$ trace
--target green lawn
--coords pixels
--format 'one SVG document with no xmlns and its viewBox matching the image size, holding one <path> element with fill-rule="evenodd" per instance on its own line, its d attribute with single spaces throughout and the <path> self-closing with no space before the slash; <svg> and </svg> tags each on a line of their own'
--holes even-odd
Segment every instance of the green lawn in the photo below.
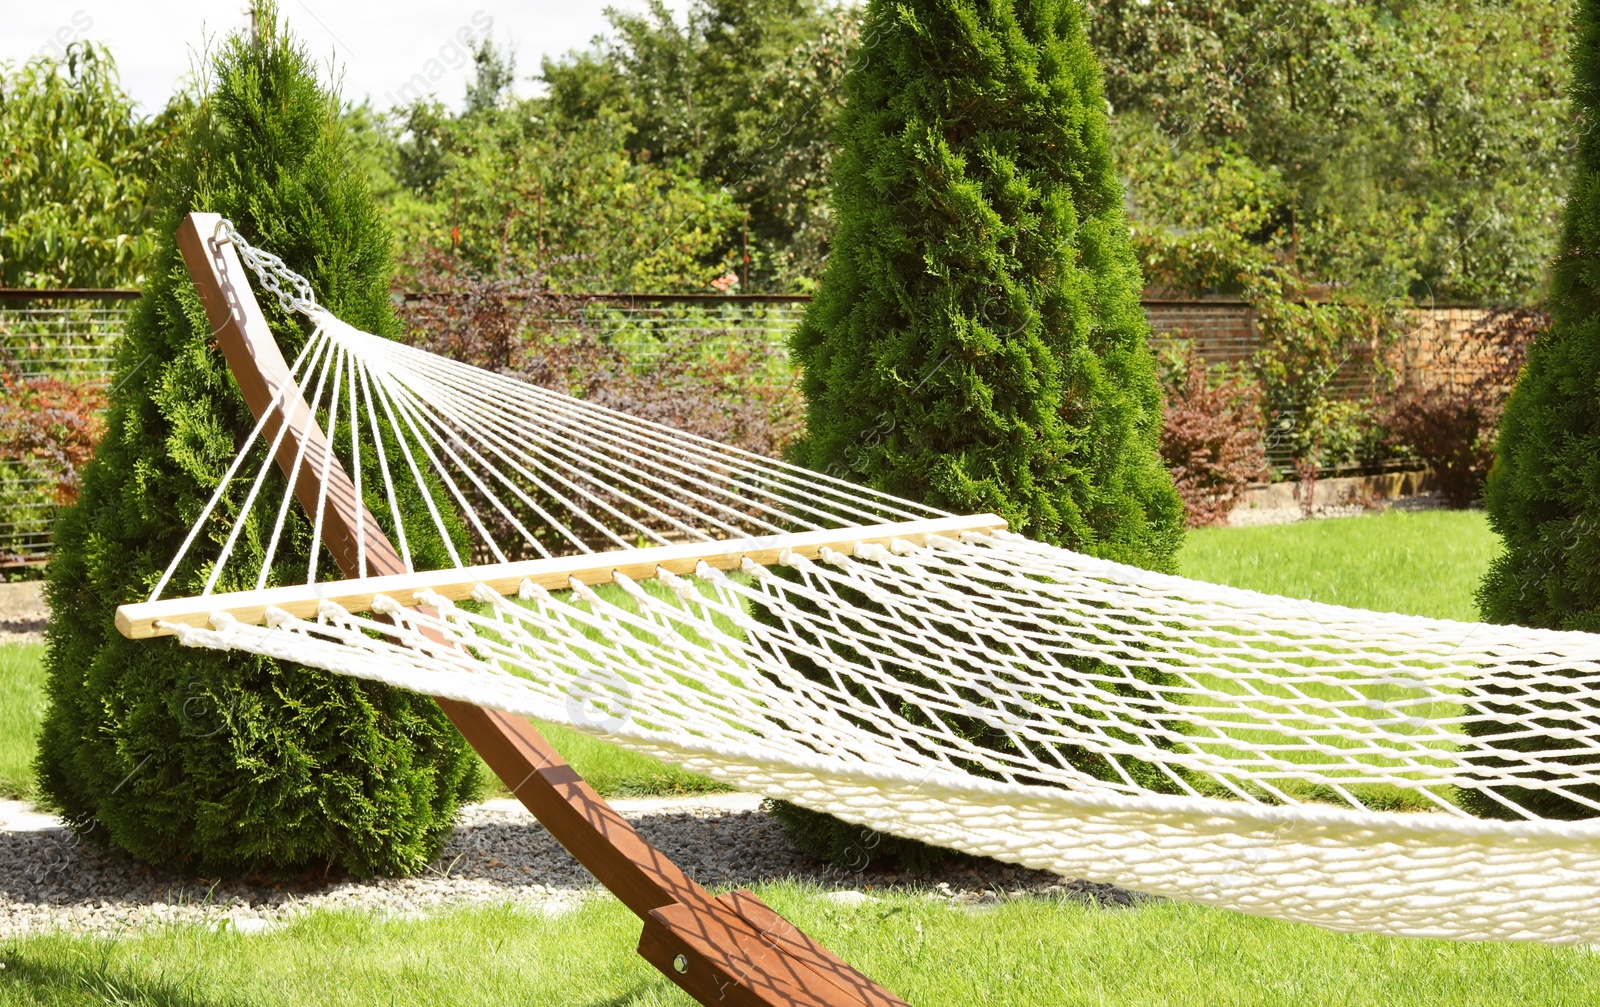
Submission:
<svg viewBox="0 0 1600 1007">
<path fill-rule="evenodd" d="M 1438 511 L 1410 513 L 1392 511 L 1378 515 L 1241 529 L 1203 529 L 1191 531 L 1180 557 L 1180 572 L 1187 577 L 1270 593 L 1353 607 L 1467 621 L 1478 621 L 1473 594 L 1485 569 L 1501 548 L 1482 511 Z"/>
<path fill-rule="evenodd" d="M 38 728 L 44 708 L 44 678 L 41 666 L 44 648 L 42 644 L 14 644 L 0 647 L 0 799 L 32 796 L 34 777 L 32 767 Z"/>
<path fill-rule="evenodd" d="M 981 912 L 955 910 L 936 900 L 901 894 L 851 909 L 823 901 L 811 890 L 780 884 L 758 893 L 807 932 L 913 1004 L 1030 1007 L 1061 1005 L 1288 1007 L 1492 1007 L 1590 1004 L 1600 984 L 1600 955 L 1578 949 L 1520 945 L 1463 944 L 1350 935 L 1171 903 L 1108 911 L 1029 899 Z M 617 902 L 604 898 L 557 920 L 508 909 L 459 910 L 409 922 L 330 912 L 312 914 L 279 931 L 251 937 L 184 926 L 155 929 L 114 941 L 48 937 L 0 944 L 0 1005 L 122 1005 L 188 1007 L 267 1005 L 539 1005 L 677 1007 L 691 1002 L 632 953 L 640 926 Z"/>
<path fill-rule="evenodd" d="M 1191 533 L 1180 559 L 1183 574 L 1194 578 L 1283 595 L 1361 608 L 1470 621 L 1477 620 L 1473 591 L 1499 546 L 1481 511 L 1396 513 L 1245 529 L 1207 529 Z M 1344 700 L 1352 690 L 1379 702 L 1416 701 L 1417 692 L 1400 685 L 1374 684 L 1358 673 L 1340 674 L 1342 685 L 1301 682 L 1291 688 L 1199 676 L 1209 687 L 1242 695 L 1256 689 L 1289 701 L 1302 694 L 1329 700 Z M 1203 748 L 1230 762 L 1267 747 L 1294 743 L 1279 731 L 1262 729 L 1254 718 L 1240 716 L 1241 728 L 1224 732 L 1233 744 L 1205 744 Z M 1345 786 L 1370 808 L 1403 811 L 1436 811 L 1436 805 L 1417 790 L 1380 783 L 1350 784 Z M 1282 790 L 1301 799 L 1344 802 L 1325 787 L 1294 781 L 1281 781 Z M 1427 718 L 1453 716 L 1461 710 L 1458 704 L 1441 702 L 1410 707 L 1412 713 Z M 1289 761 L 1326 762 L 1322 754 L 1284 749 L 1278 754 Z M 1367 744 L 1362 737 L 1323 738 L 1323 742 L 1359 749 Z M 1436 799 L 1455 800 L 1454 787 L 1431 788 Z M 1427 747 L 1454 749 L 1449 741 L 1428 740 Z M 1293 662 L 1311 669 L 1320 662 L 1299 658 Z M 1359 777 L 1361 773 L 1334 771 L 1329 775 Z M 1369 765 L 1379 761 L 1369 755 L 1361 760 Z M 1424 728 L 1411 733 L 1432 736 Z"/>
<path fill-rule="evenodd" d="M 633 797 L 659 795 L 684 795 L 727 791 L 731 788 L 710 779 L 661 762 L 648 756 L 623 749 L 598 738 L 556 724 L 540 724 L 539 728 L 549 741 L 603 797 Z M 510 795 L 486 767 L 482 770 L 486 780 L 493 780 L 486 795 L 499 797 Z"/>
</svg>

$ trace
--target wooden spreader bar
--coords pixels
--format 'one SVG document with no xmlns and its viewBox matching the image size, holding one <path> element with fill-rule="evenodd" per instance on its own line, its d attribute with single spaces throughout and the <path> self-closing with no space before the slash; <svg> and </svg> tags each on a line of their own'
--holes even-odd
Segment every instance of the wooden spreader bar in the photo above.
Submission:
<svg viewBox="0 0 1600 1007">
<path fill-rule="evenodd" d="M 907 1007 L 901 1001 L 815 943 L 746 891 L 714 898 L 653 847 L 591 789 L 525 718 L 441 698 L 438 705 L 501 779 L 561 844 L 645 923 L 638 952 L 701 1004 L 757 1007 Z M 259 418 L 282 387 L 283 407 L 267 424 L 266 437 L 274 437 L 284 414 L 295 416 L 276 456 L 287 475 L 302 444 L 307 452 L 294 489 L 301 504 L 314 514 L 328 442 L 290 379 L 289 369 L 271 335 L 235 249 L 218 237 L 219 216 L 192 212 L 178 230 L 178 242 L 221 349 L 252 412 Z M 348 578 L 357 578 L 357 528 L 362 525 L 367 567 L 374 575 L 362 584 L 406 574 L 401 558 L 369 512 L 362 516 L 352 480 L 335 458 L 330 460 L 323 540 Z M 834 542 L 862 542 L 859 530 Z M 629 569 L 613 557 L 610 569 Z M 206 614 L 217 610 L 207 598 Z"/>
<path fill-rule="evenodd" d="M 1007 527 L 1004 519 L 991 515 L 924 520 L 721 541 L 695 543 L 348 580 L 122 605 L 116 611 L 116 627 L 125 637 L 139 639 L 170 634 L 172 630 L 157 623 L 206 627 L 211 614 L 223 612 L 248 625 L 261 625 L 268 606 L 302 618 L 315 617 L 322 602 L 330 600 L 350 612 L 368 611 L 376 595 L 384 595 L 408 605 L 429 589 L 450 600 L 469 599 L 480 584 L 504 595 L 516 593 L 525 579 L 549 590 L 567 590 L 573 577 L 586 585 L 612 582 L 616 572 L 637 580 L 656 576 L 658 568 L 677 574 L 693 574 L 701 561 L 718 570 L 736 569 L 745 557 L 764 565 L 776 563 L 786 550 L 815 560 L 825 548 L 847 553 L 857 544 L 888 545 L 898 539 L 921 545 L 931 536 L 957 537 L 964 532 L 990 532 Z"/>
</svg>

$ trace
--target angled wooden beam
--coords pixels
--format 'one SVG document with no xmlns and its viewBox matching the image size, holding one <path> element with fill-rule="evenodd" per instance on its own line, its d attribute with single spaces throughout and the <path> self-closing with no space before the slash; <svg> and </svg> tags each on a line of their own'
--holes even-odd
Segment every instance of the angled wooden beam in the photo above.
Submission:
<svg viewBox="0 0 1600 1007">
<path fill-rule="evenodd" d="M 439 706 L 505 784 L 573 856 L 645 923 L 639 953 L 703 1005 L 732 1004 L 744 1007 L 906 1007 L 905 1003 L 828 953 L 746 893 L 715 899 L 645 840 L 580 777 L 526 719 L 460 702 L 438 699 Z M 280 393 L 290 427 L 276 456 L 281 468 L 290 475 L 302 443 L 307 457 L 294 486 L 298 501 L 314 514 L 328 441 L 310 413 L 267 326 L 236 251 L 218 235 L 219 216 L 193 212 L 182 223 L 177 239 L 220 346 L 251 410 L 259 418 Z M 357 528 L 362 527 L 368 573 L 380 577 L 406 574 L 401 558 L 368 511 L 364 514 L 352 482 L 336 458 L 329 459 L 323 540 L 347 578 L 357 580 Z"/>
</svg>

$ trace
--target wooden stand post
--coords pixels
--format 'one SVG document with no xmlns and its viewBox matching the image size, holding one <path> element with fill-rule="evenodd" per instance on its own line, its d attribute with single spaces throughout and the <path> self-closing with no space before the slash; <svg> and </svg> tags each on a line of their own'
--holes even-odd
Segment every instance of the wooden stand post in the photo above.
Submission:
<svg viewBox="0 0 1600 1007">
<path fill-rule="evenodd" d="M 437 704 L 505 784 L 572 855 L 644 922 L 638 953 L 703 1005 L 732 1004 L 744 1007 L 906 1007 L 903 1002 L 805 936 L 747 891 L 714 898 L 647 842 L 574 771 L 525 718 L 441 698 Z M 218 236 L 219 215 L 192 212 L 178 229 L 178 243 L 218 341 L 250 409 L 259 418 L 292 377 L 251 289 L 247 275 L 233 247 Z M 281 442 L 276 459 L 287 476 L 303 443 L 306 456 L 295 484 L 296 497 L 309 513 L 315 513 L 324 458 L 332 448 L 296 388 L 289 388 L 264 433 L 270 442 L 285 414 L 297 418 Z M 358 500 L 353 482 L 336 458 L 329 459 L 323 540 L 347 578 L 357 578 Z M 400 557 L 369 511 L 361 520 L 369 576 L 405 573 Z"/>
</svg>

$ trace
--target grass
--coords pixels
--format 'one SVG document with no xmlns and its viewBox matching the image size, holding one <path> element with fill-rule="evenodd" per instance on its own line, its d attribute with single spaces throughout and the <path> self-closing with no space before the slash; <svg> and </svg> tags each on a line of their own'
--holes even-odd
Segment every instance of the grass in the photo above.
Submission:
<svg viewBox="0 0 1600 1007">
<path fill-rule="evenodd" d="M 39 725 L 44 711 L 44 675 L 42 667 L 44 648 L 42 644 L 17 644 L 0 647 L 0 798 L 26 798 L 34 795 L 33 761 Z"/>
<path fill-rule="evenodd" d="M 1472 594 L 1499 545 L 1481 511 L 1390 512 L 1361 518 L 1242 529 L 1207 529 L 1191 533 L 1179 561 L 1186 576 L 1275 594 L 1373 610 L 1470 621 L 1478 619 Z M 1455 716 L 1461 708 L 1454 702 L 1419 703 L 1423 695 L 1405 686 L 1368 683 L 1360 674 L 1341 674 L 1344 684 L 1300 683 L 1297 691 L 1316 699 L 1348 700 L 1352 691 L 1382 703 L 1408 702 L 1411 714 L 1428 719 Z M 1435 803 L 1415 789 L 1376 783 L 1347 785 L 1369 808 L 1402 811 L 1437 811 Z M 1254 727 L 1225 731 L 1233 745 L 1206 744 L 1202 747 L 1229 761 L 1250 760 L 1254 751 L 1292 742 L 1281 733 Z M 1344 802 L 1326 787 L 1285 779 L 1279 786 L 1299 799 Z M 1425 729 L 1390 725 L 1390 731 L 1415 735 L 1423 747 L 1453 750 L 1454 745 Z M 1277 754 L 1291 762 L 1326 763 L 1326 758 L 1316 752 L 1287 750 Z M 1324 737 L 1323 743 L 1361 749 L 1369 743 L 1361 737 Z M 1241 684 L 1201 676 L 1213 689 L 1244 694 Z M 1293 699 L 1294 689 L 1254 683 L 1258 689 L 1282 699 Z M 1436 799 L 1451 801 L 1457 796 L 1452 786 L 1430 788 Z M 1298 658 L 1291 663 L 1315 670 L 1319 662 Z M 1368 754 L 1360 760 L 1369 766 L 1386 762 Z M 1358 777 L 1365 774 L 1335 770 L 1328 775 Z M 1316 725 L 1303 721 L 1295 725 L 1308 730 Z"/>
<path fill-rule="evenodd" d="M 1275 594 L 1359 608 L 1473 622 L 1479 620 L 1473 592 L 1500 546 L 1482 511 L 1438 511 L 1411 513 L 1391 511 L 1379 515 L 1242 529 L 1203 529 L 1192 531 L 1180 556 L 1180 571 L 1186 577 Z"/>
<path fill-rule="evenodd" d="M 1236 1007 L 1400 1007 L 1589 1004 L 1600 985 L 1600 956 L 1580 949 L 1519 945 L 1464 944 L 1350 935 L 1173 903 L 1110 911 L 1045 900 L 1019 900 L 977 914 L 911 895 L 892 895 L 854 909 L 839 906 L 798 885 L 774 885 L 757 893 L 807 932 L 914 1005 L 1123 1005 L 1227 1004 Z M 125 1005 L 179 1007 L 298 1005 L 474 1005 L 539 1004 L 680 1007 L 691 1002 L 632 953 L 639 925 L 617 902 L 602 898 L 556 920 L 509 908 L 458 910 L 410 921 L 336 912 L 311 913 L 279 931 L 249 936 L 185 926 L 145 930 L 118 940 L 40 937 L 0 944 L 0 1005 Z"/>
<path fill-rule="evenodd" d="M 540 723 L 539 731 L 603 797 L 675 796 L 728 791 L 732 788 L 712 780 L 560 725 Z M 486 780 L 493 780 L 485 796 L 504 797 L 510 794 L 485 766 L 483 772 Z"/>
</svg>

